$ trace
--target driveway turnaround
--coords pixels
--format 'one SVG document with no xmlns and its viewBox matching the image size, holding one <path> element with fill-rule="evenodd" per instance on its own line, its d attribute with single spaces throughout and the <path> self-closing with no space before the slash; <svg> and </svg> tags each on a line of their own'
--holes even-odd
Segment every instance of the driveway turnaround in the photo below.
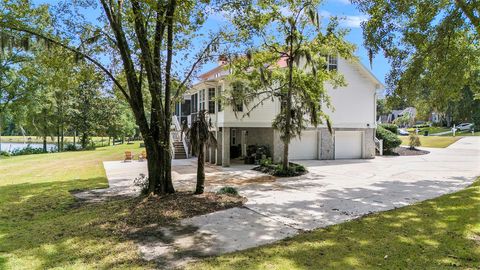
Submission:
<svg viewBox="0 0 480 270">
<path fill-rule="evenodd" d="M 370 160 L 338 160 L 324 161 L 314 160 L 297 162 L 307 166 L 309 173 L 305 176 L 290 178 L 279 178 L 274 182 L 269 182 L 242 186 L 238 187 L 240 194 L 249 198 L 244 208 L 235 208 L 182 220 L 180 225 L 173 228 L 158 228 L 158 235 L 166 236 L 161 238 L 152 236 L 139 242 L 139 247 L 145 259 L 154 260 L 166 267 L 178 265 L 198 257 L 225 253 L 257 246 L 276 241 L 296 234 L 300 232 L 343 222 L 374 212 L 384 211 L 404 206 L 459 190 L 471 184 L 480 173 L 480 137 L 465 137 L 447 148 L 441 149 L 427 149 L 431 154 L 418 156 L 380 157 Z"/>
</svg>

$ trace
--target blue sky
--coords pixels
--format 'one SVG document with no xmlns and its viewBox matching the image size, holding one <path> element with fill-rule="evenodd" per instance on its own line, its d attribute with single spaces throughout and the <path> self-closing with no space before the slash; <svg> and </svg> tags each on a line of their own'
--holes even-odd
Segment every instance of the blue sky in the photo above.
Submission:
<svg viewBox="0 0 480 270">
<path fill-rule="evenodd" d="M 363 40 L 362 31 L 360 25 L 362 21 L 367 19 L 367 15 L 361 14 L 349 0 L 325 0 L 319 8 L 319 14 L 326 19 L 329 16 L 337 16 L 342 18 L 341 25 L 351 30 L 346 39 L 357 46 L 357 50 L 356 54 L 364 65 L 368 68 L 370 68 L 367 51 L 363 45 Z M 377 55 L 374 59 L 371 71 L 381 82 L 385 82 L 385 76 L 390 70 L 390 65 L 383 55 Z M 222 23 L 226 23 L 218 16 L 215 15 L 210 17 L 205 26 L 207 28 L 218 28 Z M 85 14 L 87 18 L 94 20 L 98 17 L 100 10 L 88 10 L 89 14 Z M 34 0 L 33 2 L 37 4 L 45 3 L 54 4 L 59 1 L 54 0 Z M 212 67 L 213 63 L 211 65 L 207 65 L 206 68 Z"/>
<path fill-rule="evenodd" d="M 350 31 L 346 38 L 350 42 L 357 46 L 357 50 L 356 55 L 360 60 L 380 81 L 384 83 L 386 74 L 390 71 L 390 65 L 383 55 L 378 55 L 374 58 L 372 67 L 370 70 L 370 64 L 367 51 L 363 45 L 363 35 L 360 23 L 368 18 L 365 14 L 360 13 L 350 2 L 350 0 L 324 0 L 323 4 L 319 7 L 319 14 L 326 20 L 330 16 L 338 16 L 341 20 L 341 26 L 350 30 Z M 224 19 L 220 18 L 220 16 L 211 16 L 207 23 L 206 27 L 218 28 L 222 23 L 226 23 Z"/>
<path fill-rule="evenodd" d="M 327 0 L 320 8 L 320 14 L 324 13 L 339 16 L 344 18 L 342 26 L 351 29 L 347 37 L 348 41 L 357 45 L 357 52 L 356 54 L 367 68 L 370 68 L 367 51 L 363 45 L 363 39 L 362 30 L 360 26 L 360 22 L 367 19 L 366 14 L 361 14 L 349 0 Z M 390 71 L 390 65 L 383 55 L 378 55 L 374 58 L 371 72 L 382 82 L 384 82 L 386 74 Z"/>
</svg>

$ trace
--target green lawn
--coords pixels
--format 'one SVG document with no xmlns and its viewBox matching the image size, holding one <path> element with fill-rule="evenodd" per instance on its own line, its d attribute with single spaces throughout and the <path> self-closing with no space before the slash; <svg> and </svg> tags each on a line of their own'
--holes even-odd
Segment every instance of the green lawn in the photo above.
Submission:
<svg viewBox="0 0 480 270">
<path fill-rule="evenodd" d="M 474 132 L 473 134 L 470 132 L 456 132 L 456 136 L 480 136 L 480 131 L 476 131 L 478 132 Z M 447 134 L 449 135 L 443 135 L 446 136 L 452 136 L 452 134 Z"/>
<path fill-rule="evenodd" d="M 188 269 L 270 269 L 274 270 L 317 269 L 480 269 L 480 178 L 474 185 L 462 191 L 406 207 L 386 212 L 378 213 L 353 221 L 305 233 L 273 244 L 212 258 L 189 265 Z"/>
<path fill-rule="evenodd" d="M 149 269 L 156 266 L 142 260 L 133 241 L 118 232 L 118 221 L 130 216 L 132 203 L 127 199 L 95 204 L 77 205 L 69 191 L 105 187 L 107 183 L 101 162 L 105 160 L 120 160 L 125 150 L 141 151 L 138 144 L 100 148 L 94 151 L 60 153 L 0 158 L 0 269 Z M 474 269 L 480 267 L 480 186 L 478 183 L 457 193 L 404 208 L 368 216 L 364 218 L 297 236 L 279 243 L 214 258 L 188 266 L 197 269 L 353 269 L 389 268 L 394 269 L 435 269 L 459 267 L 463 269 Z"/>
<path fill-rule="evenodd" d="M 423 147 L 440 148 L 444 148 L 459 140 L 462 137 L 457 137 L 435 136 L 425 136 L 419 135 L 420 140 L 422 148 Z M 409 137 L 407 136 L 399 136 L 399 137 L 402 141 L 402 145 L 404 146 L 408 146 L 409 144 Z"/>
<path fill-rule="evenodd" d="M 429 131 L 429 134 L 433 134 L 443 132 L 452 130 L 450 129 L 452 128 L 442 127 L 427 127 L 423 128 L 419 128 L 419 134 L 423 134 L 424 131 L 427 130 Z M 417 128 L 408 128 L 407 131 L 411 133 L 415 132 L 415 129 Z"/>
<path fill-rule="evenodd" d="M 77 206 L 69 191 L 73 190 L 106 187 L 107 183 L 101 160 L 122 160 L 124 150 L 140 151 L 138 143 L 134 145 L 124 145 L 102 148 L 92 151 L 34 155 L 5 158 L 0 159 L 0 269 L 108 269 L 112 268 L 135 269 L 143 269 L 153 267 L 141 260 L 134 243 L 118 235 L 113 234 L 108 222 L 117 220 L 129 214 L 129 200 L 119 200 L 111 202 Z"/>
</svg>

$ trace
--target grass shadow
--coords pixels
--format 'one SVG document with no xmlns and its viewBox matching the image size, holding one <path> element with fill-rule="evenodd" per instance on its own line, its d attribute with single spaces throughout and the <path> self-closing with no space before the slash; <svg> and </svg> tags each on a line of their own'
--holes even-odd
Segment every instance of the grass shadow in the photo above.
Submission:
<svg viewBox="0 0 480 270">
<path fill-rule="evenodd" d="M 152 266 L 141 260 L 134 243 L 128 240 L 106 228 L 102 228 L 102 224 L 120 218 L 128 213 L 129 200 L 114 200 L 96 204 L 91 204 L 74 207 L 75 199 L 71 196 L 70 191 L 105 187 L 105 177 L 87 179 L 30 184 L 26 183 L 4 186 L 0 190 L 0 263 L 1 269 L 47 269 L 56 267 L 79 268 L 98 268 L 107 269 L 111 268 L 142 269 Z"/>
<path fill-rule="evenodd" d="M 480 243 L 474 239 L 480 239 L 480 183 L 478 180 L 475 184 L 461 191 L 401 208 L 373 214 L 344 223 L 312 231 L 272 244 L 208 259 L 204 261 L 189 265 L 189 269 L 459 269 L 478 269 L 480 265 Z M 357 194 L 365 192 L 358 189 L 345 190 L 340 196 L 355 198 Z M 294 215 L 299 203 L 305 203 L 297 200 L 296 204 L 287 204 L 282 206 Z M 357 196 L 356 202 L 366 205 L 374 202 L 368 199 L 359 200 Z M 327 198 L 324 205 L 330 205 Z M 404 186 L 405 191 L 410 187 Z"/>
</svg>

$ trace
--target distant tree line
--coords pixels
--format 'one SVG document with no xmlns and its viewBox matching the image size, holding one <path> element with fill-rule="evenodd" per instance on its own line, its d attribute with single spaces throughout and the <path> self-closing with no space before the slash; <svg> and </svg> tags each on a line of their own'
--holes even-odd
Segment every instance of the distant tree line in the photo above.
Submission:
<svg viewBox="0 0 480 270">
<path fill-rule="evenodd" d="M 133 116 L 124 99 L 114 92 L 111 85 L 106 82 L 104 76 L 92 65 L 57 47 L 45 48 L 44 44 L 30 40 L 29 49 L 20 46 L 9 48 L 4 45 L 0 54 L 0 131 L 4 135 L 22 135 L 35 136 L 43 138 L 43 150 L 47 152 L 47 138 L 55 139 L 58 151 L 63 151 L 67 145 L 65 141 L 65 136 L 73 136 L 73 144 L 83 149 L 89 148 L 92 137 L 97 136 L 115 139 L 134 136 L 137 132 Z"/>
</svg>

